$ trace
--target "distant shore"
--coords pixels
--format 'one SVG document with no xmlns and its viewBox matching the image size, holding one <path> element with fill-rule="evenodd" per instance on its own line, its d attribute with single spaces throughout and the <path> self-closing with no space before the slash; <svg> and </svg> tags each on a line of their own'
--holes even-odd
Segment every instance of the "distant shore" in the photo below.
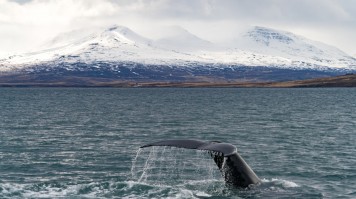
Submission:
<svg viewBox="0 0 356 199">
<path fill-rule="evenodd" d="M 260 87 L 263 88 L 281 88 L 304 87 L 356 87 L 356 74 L 348 74 L 334 77 L 321 78 L 302 80 L 291 81 L 275 82 L 235 82 L 231 81 L 227 82 L 222 81 L 220 82 L 149 82 L 127 81 L 116 80 L 96 79 L 78 77 L 68 77 L 64 79 L 58 80 L 51 80 L 39 82 L 23 81 L 0 81 L 0 87 L 120 87 L 124 88 L 145 87 L 174 87 L 191 88 L 195 87 L 218 88 L 231 88 L 229 87 L 246 88 Z"/>
</svg>

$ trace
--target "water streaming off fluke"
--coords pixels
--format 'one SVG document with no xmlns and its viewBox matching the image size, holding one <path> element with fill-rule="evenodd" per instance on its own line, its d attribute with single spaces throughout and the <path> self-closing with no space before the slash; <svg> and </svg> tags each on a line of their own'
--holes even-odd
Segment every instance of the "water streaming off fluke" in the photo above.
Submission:
<svg viewBox="0 0 356 199">
<path fill-rule="evenodd" d="M 161 185 L 183 185 L 187 183 L 191 184 L 215 184 L 210 182 L 224 183 L 222 176 L 214 162 L 212 161 L 210 156 L 207 151 L 198 151 L 179 148 L 163 147 L 165 146 L 159 147 L 154 147 L 139 149 L 132 162 L 131 171 L 132 179 L 138 182 Z"/>
</svg>

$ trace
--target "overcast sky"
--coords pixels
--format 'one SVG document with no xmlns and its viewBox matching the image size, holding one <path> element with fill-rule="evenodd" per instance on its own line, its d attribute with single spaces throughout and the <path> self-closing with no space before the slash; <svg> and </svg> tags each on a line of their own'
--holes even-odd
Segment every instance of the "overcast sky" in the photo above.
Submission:
<svg viewBox="0 0 356 199">
<path fill-rule="evenodd" d="M 59 34 L 76 29 L 91 29 L 101 27 L 107 27 L 114 24 L 126 26 L 144 36 L 154 38 L 158 37 L 156 30 L 163 26 L 180 26 L 200 37 L 215 42 L 231 39 L 243 28 L 255 25 L 290 31 L 299 35 L 335 46 L 350 54 L 356 55 L 356 0 L 0 0 L 0 57 L 11 54 L 38 49 L 40 45 Z"/>
</svg>

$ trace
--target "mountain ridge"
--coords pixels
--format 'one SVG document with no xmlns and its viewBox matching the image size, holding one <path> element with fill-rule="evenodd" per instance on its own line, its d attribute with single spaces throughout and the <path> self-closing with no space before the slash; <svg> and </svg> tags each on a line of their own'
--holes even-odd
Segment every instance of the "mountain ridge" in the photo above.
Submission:
<svg viewBox="0 0 356 199">
<path fill-rule="evenodd" d="M 221 47 L 198 37 L 186 30 L 180 29 L 175 36 L 156 41 L 139 35 L 127 27 L 114 25 L 96 34 L 85 35 L 81 38 L 63 46 L 28 54 L 10 57 L 6 59 L 0 60 L 0 70 L 1 74 L 14 73 L 41 76 L 45 79 L 72 76 L 115 78 L 123 80 L 152 81 L 186 81 L 200 78 L 251 81 L 268 80 L 272 81 L 295 80 L 308 78 L 333 76 L 351 72 L 356 70 L 356 59 L 335 48 L 315 42 L 288 32 L 261 27 L 254 27 L 246 32 L 240 39 L 241 48 Z M 169 45 L 182 43 L 182 47 Z M 167 43 L 162 46 L 162 41 Z"/>
</svg>

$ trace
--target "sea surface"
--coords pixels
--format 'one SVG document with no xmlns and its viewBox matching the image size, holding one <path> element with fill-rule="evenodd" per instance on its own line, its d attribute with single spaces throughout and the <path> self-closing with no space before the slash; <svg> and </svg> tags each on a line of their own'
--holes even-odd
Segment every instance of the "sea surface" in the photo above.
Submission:
<svg viewBox="0 0 356 199">
<path fill-rule="evenodd" d="M 197 88 L 0 88 L 0 198 L 356 198 L 356 88 L 298 88 L 293 89 Z M 160 139 L 182 139 L 217 140 L 231 143 L 236 146 L 239 153 L 262 180 L 262 184 L 245 189 L 233 189 L 226 186 L 222 177 L 213 161 L 206 152 L 165 147 L 138 148 L 143 145 Z"/>
</svg>

